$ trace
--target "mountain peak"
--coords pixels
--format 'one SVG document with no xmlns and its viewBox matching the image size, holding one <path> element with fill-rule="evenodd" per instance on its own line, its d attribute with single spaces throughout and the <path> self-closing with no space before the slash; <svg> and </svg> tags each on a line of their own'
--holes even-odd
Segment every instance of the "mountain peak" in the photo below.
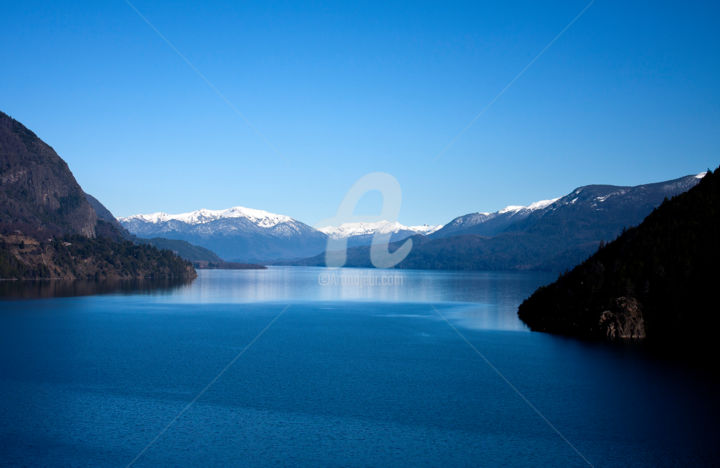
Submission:
<svg viewBox="0 0 720 468">
<path fill-rule="evenodd" d="M 213 251 L 226 261 L 235 261 L 243 263 L 252 263 L 311 255 L 321 252 L 327 240 L 326 236 L 303 223 L 287 216 L 241 206 L 220 210 L 202 209 L 184 213 L 172 214 L 161 212 L 134 215 L 120 219 L 121 224 L 131 233 L 141 238 L 159 237 L 182 240 Z"/>
<path fill-rule="evenodd" d="M 202 209 L 184 213 L 172 214 L 161 212 L 134 215 L 120 219 L 121 222 L 127 222 L 137 220 L 155 224 L 171 221 L 179 221 L 191 225 L 203 224 L 222 219 L 245 218 L 262 228 L 270 228 L 282 223 L 292 222 L 294 220 L 288 216 L 271 213 L 266 211 L 239 206 L 235 206 L 227 209 L 221 210 Z"/>
<path fill-rule="evenodd" d="M 392 222 L 385 220 L 374 222 L 352 222 L 344 223 L 338 226 L 330 226 L 320 227 L 317 229 L 332 238 L 344 238 L 354 236 L 372 235 L 376 233 L 385 234 L 395 234 L 401 232 L 411 232 L 419 234 L 430 234 L 440 229 L 443 225 L 429 225 L 407 226 L 403 225 L 396 221 Z"/>
</svg>

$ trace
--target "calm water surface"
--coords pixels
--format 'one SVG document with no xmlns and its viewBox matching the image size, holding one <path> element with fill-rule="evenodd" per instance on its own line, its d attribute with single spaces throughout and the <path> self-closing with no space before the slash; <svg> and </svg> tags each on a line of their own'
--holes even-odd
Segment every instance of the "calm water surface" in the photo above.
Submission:
<svg viewBox="0 0 720 468">
<path fill-rule="evenodd" d="M 718 386 L 691 370 L 646 356 L 639 349 L 595 344 L 530 332 L 516 317 L 516 307 L 534 288 L 555 278 L 543 274 L 352 270 L 289 267 L 255 271 L 203 271 L 194 283 L 152 291 L 104 290 L 102 295 L 0 301 L 0 462 L 4 465 L 81 466 L 257 466 L 276 465 L 337 466 L 443 465 L 594 466 L 638 466 L 717 465 L 720 454 Z"/>
</svg>

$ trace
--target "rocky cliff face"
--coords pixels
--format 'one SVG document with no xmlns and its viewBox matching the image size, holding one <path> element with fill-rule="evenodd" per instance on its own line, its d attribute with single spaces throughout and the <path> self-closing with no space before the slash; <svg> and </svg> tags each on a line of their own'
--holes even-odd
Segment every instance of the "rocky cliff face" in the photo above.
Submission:
<svg viewBox="0 0 720 468">
<path fill-rule="evenodd" d="M 72 235 L 77 234 L 87 237 L 95 237 L 97 217 L 67 165 L 55 152 L 52 148 L 41 140 L 31 131 L 4 113 L 0 112 L 0 233 L 13 234 L 19 232 L 41 239 L 61 235 Z"/>
<path fill-rule="evenodd" d="M 619 297 L 614 300 L 608 308 L 601 313 L 598 324 L 600 330 L 600 334 L 611 340 L 624 339 L 642 339 L 646 338 L 645 324 L 641 306 L 635 297 Z"/>
<path fill-rule="evenodd" d="M 86 195 L 78 184 L 66 164 L 53 149 L 20 123 L 0 111 L 0 279 L 82 279 L 193 278 L 196 274 L 191 264 L 167 250 L 160 250 L 148 245 L 135 245 L 128 239 L 128 235 L 111 214 L 95 199 Z"/>
</svg>

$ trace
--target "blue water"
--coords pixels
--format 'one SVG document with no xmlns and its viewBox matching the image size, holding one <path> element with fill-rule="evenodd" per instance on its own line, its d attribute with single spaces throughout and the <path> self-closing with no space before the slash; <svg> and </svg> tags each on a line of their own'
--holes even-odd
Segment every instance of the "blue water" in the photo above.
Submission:
<svg viewBox="0 0 720 468">
<path fill-rule="evenodd" d="M 539 285 L 553 280 L 551 276 L 529 273 L 392 272 L 288 267 L 257 271 L 203 271 L 192 284 L 152 293 L 120 293 L 74 297 L 0 301 L 0 463 L 6 465 L 77 466 L 253 466 L 286 465 L 317 466 L 468 465 L 545 466 L 695 466 L 719 463 L 718 386 L 696 371 L 651 357 L 639 349 L 588 343 L 528 331 L 515 315 L 517 305 Z"/>
</svg>

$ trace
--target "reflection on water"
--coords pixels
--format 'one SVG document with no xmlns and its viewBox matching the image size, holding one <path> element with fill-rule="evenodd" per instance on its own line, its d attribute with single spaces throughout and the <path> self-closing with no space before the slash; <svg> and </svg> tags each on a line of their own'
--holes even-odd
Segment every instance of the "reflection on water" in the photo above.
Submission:
<svg viewBox="0 0 720 468">
<path fill-rule="evenodd" d="M 0 281 L 0 298 L 37 298 L 81 296 L 118 293 L 123 294 L 172 293 L 173 300 L 185 302 L 253 302 L 280 301 L 346 301 L 405 302 L 437 302 L 504 303 L 506 299 L 529 293 L 539 286 L 550 282 L 554 277 L 545 273 L 511 272 L 465 272 L 416 270 L 334 269 L 315 267 L 271 267 L 264 270 L 200 270 L 197 280 L 166 279 L 106 280 L 102 281 L 82 280 Z"/>
<path fill-rule="evenodd" d="M 33 299 L 57 297 L 84 296 L 108 294 L 170 294 L 175 290 L 190 283 L 192 280 L 180 279 L 136 279 L 134 280 L 105 280 L 101 281 L 85 280 L 48 280 L 26 281 L 0 281 L 0 299 Z"/>
<path fill-rule="evenodd" d="M 553 280 L 553 276 L 546 273 L 522 272 L 468 272 L 413 270 L 387 270 L 347 268 L 343 269 L 332 269 L 316 267 L 271 267 L 265 270 L 201 270 L 197 279 L 173 296 L 183 301 L 202 302 L 322 301 L 428 302 L 432 303 L 447 302 L 498 303 L 517 296 L 531 293 L 536 288 Z"/>
<path fill-rule="evenodd" d="M 163 298 L 163 302 L 188 303 L 239 303 L 272 302 L 294 303 L 321 302 L 328 303 L 351 302 L 411 303 L 426 304 L 420 308 L 428 318 L 434 319 L 438 316 L 430 304 L 455 304 L 446 315 L 468 329 L 527 330 L 526 326 L 517 318 L 517 306 L 538 287 L 551 281 L 553 276 L 545 273 L 523 272 L 463 272 L 416 270 L 334 269 L 311 267 L 271 267 L 266 270 L 202 270 L 194 282 L 175 291 L 173 295 Z"/>
<path fill-rule="evenodd" d="M 360 302 L 425 304 L 419 309 L 429 320 L 438 318 L 432 304 L 454 304 L 445 315 L 467 329 L 528 330 L 517 317 L 517 308 L 520 302 L 538 287 L 551 281 L 553 276 L 542 273 L 516 272 L 465 272 L 414 270 L 334 269 L 311 267 L 271 267 L 265 270 L 200 270 L 198 278 L 193 281 L 149 280 L 119 281 L 22 281 L 0 282 L 0 298 L 23 299 L 112 294 L 153 296 L 152 301 L 173 304 L 223 304 L 272 302 L 293 303 L 321 302 L 326 303 Z"/>
</svg>

